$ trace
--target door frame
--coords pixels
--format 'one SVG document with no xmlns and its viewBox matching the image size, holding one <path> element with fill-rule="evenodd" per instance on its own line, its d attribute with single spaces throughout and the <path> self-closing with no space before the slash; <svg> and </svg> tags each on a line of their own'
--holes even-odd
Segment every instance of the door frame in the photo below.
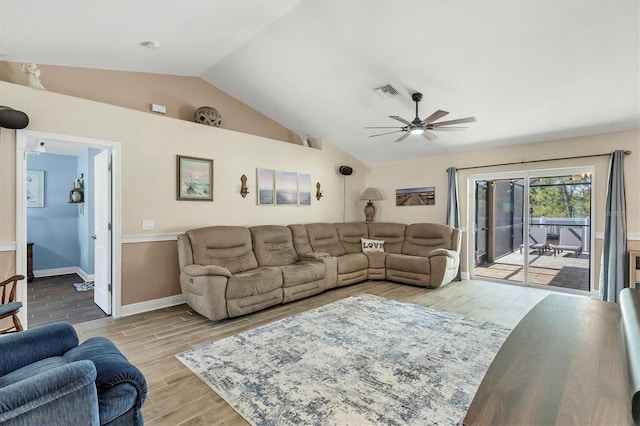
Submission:
<svg viewBox="0 0 640 426">
<path fill-rule="evenodd" d="M 27 141 L 31 139 L 57 140 L 89 147 L 110 149 L 112 153 L 112 188 L 111 199 L 112 237 L 111 265 L 112 287 L 112 317 L 116 318 L 121 315 L 121 143 L 112 141 L 29 130 L 16 130 L 16 262 L 15 269 L 17 274 L 26 275 L 27 212 L 26 201 L 26 174 L 27 168 L 26 153 Z M 26 327 L 28 323 L 28 298 L 26 280 L 23 285 L 19 285 L 17 291 L 17 300 L 23 302 L 23 307 L 19 313 L 20 320 Z"/>
<path fill-rule="evenodd" d="M 525 191 L 523 211 L 525 218 L 529 218 L 529 177 L 550 177 L 589 173 L 591 177 L 591 220 L 589 273 L 590 295 L 594 295 L 595 277 L 594 259 L 595 237 L 595 222 L 594 218 L 595 212 L 596 177 L 595 166 L 591 165 L 582 166 L 501 172 L 480 173 L 467 176 L 467 183 L 467 225 L 468 229 L 467 248 L 467 253 L 475 253 L 475 212 L 476 208 L 475 195 L 475 186 L 477 181 L 525 178 Z M 523 263 L 524 282 L 520 283 L 513 281 L 494 280 L 515 285 L 523 285 L 538 288 L 549 288 L 544 286 L 528 283 L 528 267 L 524 267 L 529 261 L 529 254 L 527 250 L 523 250 L 524 256 Z M 475 256 L 467 255 L 467 266 L 470 278 L 474 280 Z M 553 290 L 562 292 L 584 294 L 584 291 L 554 287 Z M 523 241 L 529 241 L 525 237 L 528 233 L 529 225 L 528 220 L 523 220 Z M 482 279 L 491 280 L 484 277 Z"/>
</svg>

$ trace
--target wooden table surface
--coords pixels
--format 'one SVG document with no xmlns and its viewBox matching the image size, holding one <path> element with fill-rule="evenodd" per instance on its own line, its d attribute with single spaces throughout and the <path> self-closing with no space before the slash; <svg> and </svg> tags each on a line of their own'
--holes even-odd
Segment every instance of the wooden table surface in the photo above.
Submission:
<svg viewBox="0 0 640 426">
<path fill-rule="evenodd" d="M 560 295 L 549 295 L 531 310 L 509 335 L 487 372 L 464 420 L 465 425 L 632 425 L 629 376 L 620 321 L 620 310 L 617 304 L 583 298 Z"/>
</svg>

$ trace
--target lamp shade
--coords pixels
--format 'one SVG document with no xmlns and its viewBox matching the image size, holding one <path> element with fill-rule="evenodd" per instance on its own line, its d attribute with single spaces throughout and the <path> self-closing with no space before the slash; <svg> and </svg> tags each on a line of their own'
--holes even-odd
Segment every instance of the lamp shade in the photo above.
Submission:
<svg viewBox="0 0 640 426">
<path fill-rule="evenodd" d="M 373 187 L 370 187 L 366 188 L 363 194 L 360 199 L 363 200 L 373 201 L 378 200 L 383 200 L 383 196 L 382 195 L 378 189 Z"/>
</svg>

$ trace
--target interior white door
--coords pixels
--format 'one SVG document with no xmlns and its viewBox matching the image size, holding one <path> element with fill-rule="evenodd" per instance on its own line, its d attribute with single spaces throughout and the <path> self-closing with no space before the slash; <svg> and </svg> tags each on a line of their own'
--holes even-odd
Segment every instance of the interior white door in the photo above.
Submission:
<svg viewBox="0 0 640 426">
<path fill-rule="evenodd" d="M 109 169 L 110 157 L 110 150 L 105 150 L 94 157 L 94 205 L 95 233 L 94 237 L 95 247 L 94 278 L 94 301 L 106 314 L 110 315 L 112 307 L 111 284 L 111 229 L 111 173 Z"/>
</svg>

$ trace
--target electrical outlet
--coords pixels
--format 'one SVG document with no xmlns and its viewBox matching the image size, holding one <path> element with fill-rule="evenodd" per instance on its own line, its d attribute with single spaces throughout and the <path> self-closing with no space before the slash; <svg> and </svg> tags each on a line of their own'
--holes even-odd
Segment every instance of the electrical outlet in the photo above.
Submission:
<svg viewBox="0 0 640 426">
<path fill-rule="evenodd" d="M 154 228 L 154 220 L 146 219 L 142 221 L 142 229 L 145 230 L 153 230 Z"/>
</svg>

